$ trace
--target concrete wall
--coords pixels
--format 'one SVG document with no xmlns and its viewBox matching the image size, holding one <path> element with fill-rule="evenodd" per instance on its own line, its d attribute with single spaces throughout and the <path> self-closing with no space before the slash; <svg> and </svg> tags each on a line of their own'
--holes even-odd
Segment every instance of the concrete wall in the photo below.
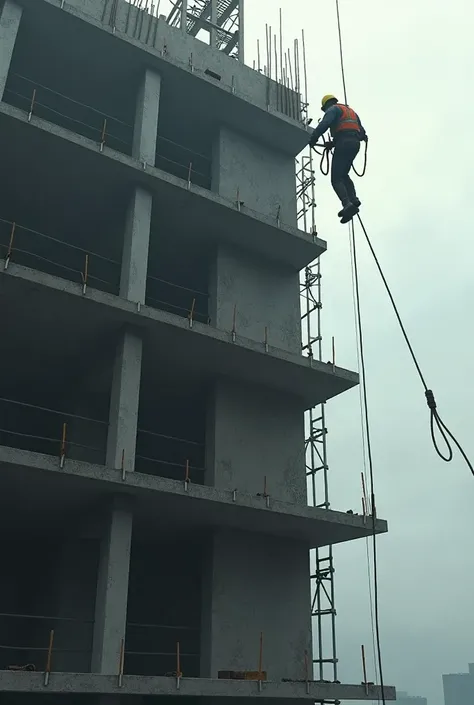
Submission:
<svg viewBox="0 0 474 705">
<path fill-rule="evenodd" d="M 229 57 L 223 52 L 213 48 L 176 28 L 170 27 L 164 19 L 157 20 L 146 13 L 142 13 L 133 7 L 129 10 L 129 5 L 123 0 L 119 0 L 114 23 L 117 31 L 126 33 L 131 37 L 145 44 L 153 45 L 160 51 L 166 50 L 169 59 L 189 69 L 190 61 L 196 73 L 203 75 L 207 69 L 219 75 L 222 79 L 216 82 L 227 89 L 232 88 L 239 95 L 246 98 L 265 110 L 267 106 L 293 116 L 296 112 L 296 94 L 288 91 L 284 99 L 277 84 L 251 68 Z M 67 0 L 67 4 L 107 26 L 111 26 L 111 3 L 106 0 Z"/>
<path fill-rule="evenodd" d="M 236 201 L 238 190 L 240 199 L 247 207 L 276 219 L 280 216 L 281 222 L 293 227 L 297 226 L 296 188 L 295 165 L 294 159 L 282 153 L 275 151 L 225 127 L 221 127 L 219 134 L 215 142 L 213 157 L 212 189 L 224 197 Z"/>
<path fill-rule="evenodd" d="M 10 0 L 5 0 L 0 10 L 0 99 L 2 101 L 16 39 L 19 28 L 22 15 L 22 7 Z"/>
<path fill-rule="evenodd" d="M 206 465 L 207 473 L 206 484 L 223 489 L 236 490 L 254 495 L 264 491 L 264 476 L 267 475 L 267 492 L 274 498 L 299 504 L 306 504 L 306 488 L 304 446 L 304 417 L 291 398 L 269 390 L 256 388 L 226 380 L 218 380 L 209 399 L 206 440 Z"/>
<path fill-rule="evenodd" d="M 201 677 L 216 677 L 219 669 L 258 670 L 260 633 L 263 632 L 263 667 L 272 681 L 286 678 L 303 679 L 305 675 L 305 649 L 311 664 L 309 555 L 305 547 L 292 541 L 248 534 L 222 531 L 215 533 L 210 542 L 203 584 L 202 641 Z"/>
<path fill-rule="evenodd" d="M 262 343 L 263 351 L 266 333 L 269 345 L 296 354 L 301 353 L 301 330 L 298 274 L 289 271 L 280 265 L 262 260 L 238 248 L 226 245 L 219 245 L 210 268 L 209 295 L 209 312 L 211 324 L 221 330 L 229 331 L 233 330 L 234 310 L 237 335 Z"/>
</svg>

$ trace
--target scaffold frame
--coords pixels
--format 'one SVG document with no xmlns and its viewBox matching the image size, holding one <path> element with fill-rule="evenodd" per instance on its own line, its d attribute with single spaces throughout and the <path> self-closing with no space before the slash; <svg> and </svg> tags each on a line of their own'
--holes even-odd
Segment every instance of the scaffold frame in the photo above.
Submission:
<svg viewBox="0 0 474 705">
<path fill-rule="evenodd" d="M 244 0 L 175 0 L 173 7 L 167 17 L 167 22 L 172 26 L 180 28 L 195 38 L 202 30 L 209 33 L 209 44 L 241 62 L 244 62 L 243 11 Z"/>
<path fill-rule="evenodd" d="M 313 627 L 313 676 L 317 681 L 338 682 L 338 663 L 336 645 L 336 620 L 333 547 L 329 546 L 311 551 L 310 557 L 311 575 L 311 611 Z M 325 509 L 330 509 L 328 474 L 327 433 L 324 403 L 307 411 L 305 422 L 305 462 L 309 505 Z M 300 286 L 301 298 L 302 350 L 311 359 L 323 361 L 322 328 L 321 314 L 322 308 L 321 266 L 319 258 L 303 270 Z M 308 152 L 297 164 L 297 210 L 299 227 L 312 234 L 317 235 L 315 216 L 315 174 L 312 150 L 308 148 Z M 324 701 L 325 705 L 330 705 L 331 701 Z"/>
</svg>

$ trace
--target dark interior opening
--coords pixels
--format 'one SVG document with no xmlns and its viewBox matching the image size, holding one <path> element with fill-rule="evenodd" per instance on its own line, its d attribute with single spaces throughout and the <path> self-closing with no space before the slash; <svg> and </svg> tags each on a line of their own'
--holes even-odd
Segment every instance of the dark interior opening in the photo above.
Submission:
<svg viewBox="0 0 474 705">
<path fill-rule="evenodd" d="M 155 675 L 162 676 L 177 672 L 177 645 L 179 642 L 180 668 L 185 677 L 199 677 L 202 550 L 201 541 L 187 537 L 178 538 L 166 541 L 142 542 L 132 541 L 124 672 L 136 675 Z"/>
<path fill-rule="evenodd" d="M 181 481 L 185 480 L 188 472 L 190 481 L 199 484 L 204 484 L 206 408 L 208 381 L 193 376 L 191 360 L 189 371 L 174 369 L 171 364 L 153 358 L 149 349 L 145 348 L 143 365 L 138 422 L 137 444 L 135 469 L 139 472 Z"/>
<path fill-rule="evenodd" d="M 151 306 L 203 323 L 209 323 L 209 277 L 211 252 L 210 247 L 201 242 L 193 241 L 192 234 L 179 233 L 174 230 L 172 221 L 168 219 L 164 223 L 157 206 L 153 213 L 149 252 L 146 303 Z"/>
<path fill-rule="evenodd" d="M 53 138 L 47 139 L 34 128 L 24 129 L 14 121 L 10 121 L 8 130 L 0 129 L 0 148 L 1 152 L 0 173 L 2 188 L 0 194 L 0 257 L 4 258 L 11 254 L 9 261 L 73 281 L 81 288 L 85 277 L 87 286 L 115 294 L 119 291 L 121 261 L 127 208 L 131 195 L 131 187 L 108 171 L 106 179 L 99 168 L 92 171 L 86 150 L 77 149 L 73 165 L 65 161 L 62 140 Z M 11 178 L 16 174 L 22 174 L 21 189 L 17 178 Z"/>
<path fill-rule="evenodd" d="M 103 52 L 99 60 L 90 52 L 87 40 L 87 28 L 76 22 L 76 29 L 74 41 L 65 32 L 54 32 L 54 27 L 45 21 L 39 25 L 27 11 L 22 18 L 13 56 L 4 98 L 6 102 L 33 114 L 100 143 L 104 141 L 107 146 L 131 155 L 138 78 L 131 69 L 122 63 L 116 62 L 110 52 Z"/>
<path fill-rule="evenodd" d="M 28 665 L 38 671 L 45 670 L 50 642 L 52 638 L 51 663 L 52 670 L 62 672 L 90 672 L 96 585 L 99 551 L 99 542 L 85 539 L 61 540 L 49 538 L 47 550 L 38 550 L 38 544 L 30 538 L 10 539 L 2 548 L 2 579 L 0 583 L 0 669 L 5 670 L 13 666 L 23 667 Z"/>
<path fill-rule="evenodd" d="M 0 382 L 0 445 L 52 455 L 59 458 L 64 453 L 65 457 L 100 464 L 105 463 L 105 456 L 113 362 L 115 351 L 115 341 L 106 331 L 103 338 L 94 328 L 86 332 L 78 326 L 69 328 L 66 334 L 60 317 L 48 312 L 32 295 L 27 309 L 20 314 L 9 310 L 5 311 L 4 323 L 7 333 L 2 339 L 0 350 L 0 367 L 8 374 L 2 374 Z"/>
</svg>

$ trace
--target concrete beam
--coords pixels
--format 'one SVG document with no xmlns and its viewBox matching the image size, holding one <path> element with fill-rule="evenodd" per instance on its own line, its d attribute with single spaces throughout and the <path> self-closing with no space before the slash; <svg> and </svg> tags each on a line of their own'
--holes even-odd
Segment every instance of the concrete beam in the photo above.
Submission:
<svg viewBox="0 0 474 705">
<path fill-rule="evenodd" d="M 102 539 L 97 588 L 92 659 L 91 663 L 93 672 L 109 675 L 117 674 L 119 669 L 122 640 L 125 638 L 131 542 L 133 515 L 129 498 L 122 495 L 113 498 L 107 510 L 105 521 L 104 534 Z"/>
<path fill-rule="evenodd" d="M 141 162 L 153 166 L 155 165 L 159 110 L 161 87 L 161 79 L 160 75 L 150 69 L 146 69 L 141 82 L 137 102 L 134 129 L 132 155 Z"/>
<path fill-rule="evenodd" d="M 131 329 L 127 329 L 122 334 L 118 344 L 113 377 L 109 417 L 109 430 L 108 434 L 106 464 L 115 469 L 122 468 L 129 472 L 134 470 L 138 412 L 142 357 L 142 338 Z"/>
<path fill-rule="evenodd" d="M 370 536 L 372 532 L 372 520 L 359 515 L 290 503 L 270 496 L 268 500 L 237 487 L 237 491 L 191 484 L 186 489 L 183 482 L 135 472 L 127 473 L 123 481 L 121 471 L 98 465 L 66 459 L 64 468 L 60 468 L 57 457 L 0 446 L 0 461 L 2 468 L 0 475 L 0 497 L 8 497 L 12 484 L 20 482 L 25 503 L 28 494 L 39 507 L 39 495 L 50 501 L 52 496 L 63 509 L 67 502 L 74 502 L 77 492 L 95 495 L 124 493 L 135 498 L 138 516 L 147 530 L 158 531 L 166 524 L 168 532 L 173 521 L 182 530 L 208 529 L 217 526 L 230 529 L 240 529 L 255 533 L 290 538 L 303 542 L 309 549 Z M 387 522 L 377 518 L 375 529 L 378 534 L 387 532 Z"/>
<path fill-rule="evenodd" d="M 2 101 L 7 80 L 16 39 L 19 28 L 22 15 L 22 7 L 18 5 L 10 0 L 5 0 L 3 7 L 0 10 L 0 101 Z"/>
<path fill-rule="evenodd" d="M 348 685 L 332 683 L 309 682 L 307 688 L 305 683 L 290 683 L 264 682 L 260 691 L 256 682 L 181 678 L 179 691 L 175 678 L 124 675 L 122 688 L 119 685 L 117 676 L 71 673 L 67 674 L 53 673 L 50 678 L 49 685 L 45 689 L 43 673 L 14 673 L 0 670 L 0 692 L 23 692 L 44 694 L 45 690 L 50 693 L 113 694 L 127 696 L 131 695 L 189 697 L 213 697 L 251 700 L 278 699 L 297 702 L 302 701 L 309 702 L 328 700 L 355 700 L 366 701 L 379 700 L 381 696 L 381 688 L 376 686 L 369 686 L 366 692 L 364 685 Z M 385 700 L 396 700 L 395 687 L 385 686 Z"/>
<path fill-rule="evenodd" d="M 139 311 L 136 304 L 119 297 L 90 288 L 83 297 L 81 287 L 72 282 L 12 263 L 6 272 L 0 259 L 0 285 L 4 297 L 11 297 L 25 320 L 33 287 L 38 307 L 41 300 L 62 323 L 65 336 L 69 325 L 74 326 L 75 316 L 85 323 L 85 333 L 90 334 L 95 326 L 132 326 L 145 330 L 151 350 L 164 364 L 189 365 L 189 360 L 193 359 L 193 370 L 198 374 L 208 375 L 211 379 L 226 377 L 281 391 L 298 400 L 302 410 L 328 400 L 358 384 L 358 375 L 348 370 L 289 353 L 269 344 L 267 353 L 264 345 L 241 337 L 238 330 L 234 340 L 231 331 L 219 330 L 211 326 L 195 322 L 191 330 L 187 319 L 147 306 L 141 306 Z"/>
<path fill-rule="evenodd" d="M 11 136 L 27 154 L 28 159 L 35 158 L 38 162 L 48 159 L 49 149 L 62 150 L 64 162 L 78 160 L 77 148 L 85 149 L 81 158 L 87 161 L 87 169 L 94 174 L 99 169 L 104 178 L 123 179 L 124 183 L 135 183 L 150 191 L 159 207 L 166 204 L 167 213 L 174 214 L 170 224 L 174 230 L 192 232 L 194 237 L 208 244 L 212 242 L 227 242 L 259 254 L 272 261 L 281 263 L 297 272 L 325 252 L 327 243 L 314 235 L 304 232 L 282 220 L 278 228 L 276 213 L 270 216 L 244 206 L 238 208 L 234 198 L 227 198 L 193 184 L 189 188 L 187 180 L 176 177 L 162 170 L 149 166 L 145 170 L 135 158 L 114 150 L 107 146 L 100 152 L 97 142 L 35 116 L 29 121 L 25 112 L 4 102 L 0 107 L 0 129 Z"/>
<path fill-rule="evenodd" d="M 118 10 L 116 21 L 116 30 L 112 35 L 109 31 L 109 26 L 101 21 L 102 9 L 101 4 L 88 0 L 68 0 L 59 14 L 59 0 L 22 0 L 23 5 L 28 8 L 32 23 L 43 24 L 43 5 L 52 5 L 57 11 L 57 33 L 74 41 L 74 24 L 71 17 L 90 26 L 89 50 L 100 58 L 100 51 L 118 52 L 118 61 L 125 61 L 132 71 L 142 72 L 144 63 L 158 73 L 184 95 L 199 96 L 205 109 L 212 104 L 212 112 L 216 123 L 225 123 L 239 130 L 244 124 L 248 133 L 272 147 L 279 147 L 294 158 L 308 145 L 309 133 L 302 123 L 288 117 L 278 110 L 277 84 L 251 68 L 226 56 L 223 51 L 214 50 L 185 33 L 178 31 L 159 18 L 154 45 L 149 46 L 132 36 L 135 23 L 131 23 L 127 34 L 127 12 Z M 241 8 L 241 21 L 239 43 L 240 51 L 243 52 L 243 12 Z M 222 79 L 217 81 L 205 74 L 206 69 L 218 74 Z M 191 53 L 193 65 L 193 72 L 188 69 Z"/>
<path fill-rule="evenodd" d="M 152 193 L 138 186 L 133 192 L 129 206 L 125 230 L 120 285 L 120 296 L 137 303 L 145 303 L 151 222 L 153 200 Z"/>
</svg>

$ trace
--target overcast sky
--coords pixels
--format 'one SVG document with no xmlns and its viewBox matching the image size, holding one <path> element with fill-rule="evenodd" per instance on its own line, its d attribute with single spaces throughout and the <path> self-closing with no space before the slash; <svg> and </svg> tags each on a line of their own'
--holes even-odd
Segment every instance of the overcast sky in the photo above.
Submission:
<svg viewBox="0 0 474 705">
<path fill-rule="evenodd" d="M 429 384 L 434 389 L 441 414 L 474 460 L 472 355 L 474 343 L 474 248 L 472 219 L 474 139 L 469 117 L 474 108 L 474 99 L 469 89 L 474 68 L 474 6 L 466 0 L 400 0 L 396 3 L 367 0 L 340 0 L 349 103 L 359 112 L 370 138 L 368 172 L 357 184 L 363 204 L 362 216 L 392 288 Z M 357 232 L 376 491 L 379 515 L 389 520 L 389 534 L 379 539 L 381 633 L 385 682 L 429 699 L 429 705 L 443 705 L 441 673 L 467 670 L 467 661 L 474 661 L 474 614 L 472 596 L 474 580 L 474 479 L 458 456 L 449 466 L 438 459 L 431 447 L 428 412 L 421 387 L 359 228 Z M 342 96 L 334 0 L 246 0 L 246 53 L 248 61 L 255 55 L 257 36 L 264 43 L 266 22 L 277 28 L 279 6 L 283 8 L 285 45 L 290 46 L 305 28 L 308 57 L 311 114 L 318 119 L 320 97 L 327 92 Z M 327 179 L 320 177 L 317 185 L 318 231 L 329 243 L 324 259 L 324 332 L 328 360 L 331 336 L 335 335 L 338 365 L 357 368 L 348 233 L 335 217 L 338 206 Z M 371 645 L 365 541 L 336 549 L 336 586 L 338 645 L 341 681 L 361 681 L 360 644 Z M 358 389 L 328 404 L 329 452 L 333 508 L 359 510 L 362 455 Z"/>
<path fill-rule="evenodd" d="M 362 215 L 392 288 L 429 385 L 434 389 L 442 416 L 474 459 L 473 365 L 474 323 L 474 235 L 472 221 L 474 144 L 472 78 L 474 67 L 474 6 L 470 0 L 340 0 L 344 39 L 349 103 L 359 112 L 370 138 L 368 172 L 358 186 L 363 205 Z M 429 705 L 443 705 L 441 673 L 464 671 L 474 659 L 474 615 L 472 594 L 474 581 L 474 479 L 458 456 L 449 466 L 438 459 L 431 446 L 428 413 L 422 389 L 361 233 L 357 230 L 376 491 L 379 515 L 389 520 L 389 534 L 379 539 L 381 633 L 385 682 L 416 695 L 428 696 Z M 334 0 L 246 0 L 246 60 L 252 65 L 258 37 L 265 44 L 265 22 L 277 29 L 279 7 L 283 8 L 285 45 L 289 48 L 305 28 L 309 70 L 309 96 L 316 123 L 321 95 L 331 92 L 342 98 Z M 317 182 L 318 230 L 329 246 L 324 258 L 324 334 L 328 360 L 331 336 L 335 335 L 338 365 L 357 369 L 348 233 L 335 217 L 339 206 L 326 178 Z M 361 681 L 360 644 L 364 643 L 370 655 L 371 635 L 368 602 L 366 544 L 359 542 L 336 549 L 336 593 L 340 680 L 354 682 Z M 353 390 L 328 404 L 329 454 L 333 508 L 359 510 L 362 455 L 358 390 Z"/>
<path fill-rule="evenodd" d="M 357 184 L 364 208 L 361 213 L 390 283 L 429 384 L 433 387 L 441 414 L 474 460 L 473 362 L 474 330 L 474 235 L 472 223 L 474 136 L 471 120 L 474 99 L 469 88 L 474 67 L 474 6 L 467 0 L 399 0 L 395 3 L 377 0 L 340 0 L 349 103 L 359 112 L 370 138 L 368 172 Z M 358 228 L 361 288 L 378 514 L 389 520 L 389 534 L 379 539 L 381 633 L 385 682 L 429 699 L 429 705 L 443 705 L 441 673 L 467 670 L 467 661 L 474 661 L 474 613 L 472 596 L 474 580 L 474 479 L 458 456 L 449 466 L 438 459 L 431 446 L 428 411 L 420 384 L 362 236 Z M 320 115 L 319 100 L 326 92 L 342 96 L 334 0 L 246 0 L 246 56 L 249 64 L 255 55 L 257 36 L 264 43 L 266 22 L 277 28 L 279 7 L 283 8 L 285 44 L 289 47 L 305 28 L 309 71 L 309 96 L 315 121 Z M 328 360 L 331 336 L 335 335 L 338 365 L 357 368 L 348 233 L 335 217 L 339 206 L 326 178 L 320 177 L 317 185 L 318 231 L 329 243 L 324 259 L 324 330 Z M 365 541 L 336 549 L 336 587 L 338 648 L 341 681 L 361 681 L 360 644 L 371 645 Z M 362 456 L 358 389 L 328 404 L 328 441 L 333 508 L 359 510 Z"/>
</svg>

